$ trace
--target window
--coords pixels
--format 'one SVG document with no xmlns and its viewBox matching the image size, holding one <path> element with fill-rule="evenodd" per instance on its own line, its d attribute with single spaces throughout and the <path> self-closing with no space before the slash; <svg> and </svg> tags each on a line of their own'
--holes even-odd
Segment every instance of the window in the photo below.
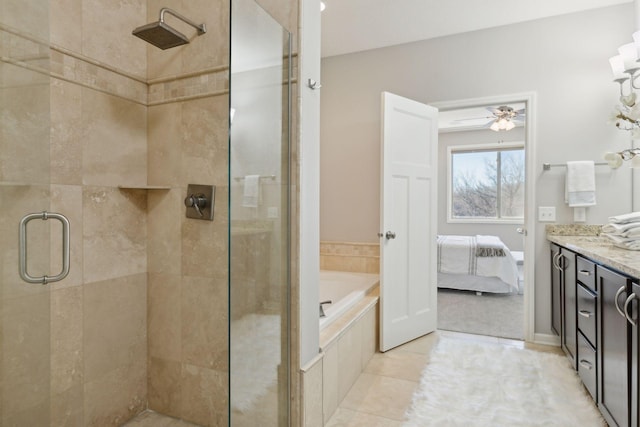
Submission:
<svg viewBox="0 0 640 427">
<path fill-rule="evenodd" d="M 525 153 L 523 145 L 503 144 L 498 146 L 449 147 L 449 191 L 448 198 L 449 222 L 521 222 L 524 217 L 525 161 Z"/>
</svg>

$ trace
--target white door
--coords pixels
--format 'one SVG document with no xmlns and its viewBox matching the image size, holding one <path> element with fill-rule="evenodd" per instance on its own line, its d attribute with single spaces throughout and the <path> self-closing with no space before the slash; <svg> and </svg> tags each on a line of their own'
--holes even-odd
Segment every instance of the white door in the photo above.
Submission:
<svg viewBox="0 0 640 427">
<path fill-rule="evenodd" d="M 437 159 L 438 109 L 384 91 L 382 95 L 381 212 L 381 294 L 381 325 L 380 350 L 386 351 L 435 330 L 437 325 L 436 241 L 437 213 Z"/>
</svg>

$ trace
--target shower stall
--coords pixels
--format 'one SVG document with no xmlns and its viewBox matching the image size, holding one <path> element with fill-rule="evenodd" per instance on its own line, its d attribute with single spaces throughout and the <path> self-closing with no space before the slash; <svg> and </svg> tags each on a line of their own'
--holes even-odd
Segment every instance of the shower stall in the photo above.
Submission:
<svg viewBox="0 0 640 427">
<path fill-rule="evenodd" d="M 266 10 L 255 0 L 132 0 L 117 2 L 106 0 L 0 0 L 0 427 L 81 426 L 158 425 L 185 422 L 200 426 L 289 426 L 291 385 L 290 281 L 291 127 L 291 36 L 287 30 L 297 27 L 295 0 L 268 1 Z M 211 194 L 187 190 L 193 185 L 211 187 Z"/>
</svg>

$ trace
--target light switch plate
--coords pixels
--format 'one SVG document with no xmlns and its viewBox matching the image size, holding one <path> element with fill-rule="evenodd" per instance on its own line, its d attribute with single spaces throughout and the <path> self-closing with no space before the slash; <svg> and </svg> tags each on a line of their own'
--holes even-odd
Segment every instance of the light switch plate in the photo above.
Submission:
<svg viewBox="0 0 640 427">
<path fill-rule="evenodd" d="M 584 207 L 575 207 L 574 210 L 574 222 L 586 222 L 586 208 Z"/>
<path fill-rule="evenodd" d="M 555 222 L 556 220 L 556 208 L 554 207 L 546 207 L 540 206 L 538 209 L 538 220 L 541 222 Z"/>
</svg>

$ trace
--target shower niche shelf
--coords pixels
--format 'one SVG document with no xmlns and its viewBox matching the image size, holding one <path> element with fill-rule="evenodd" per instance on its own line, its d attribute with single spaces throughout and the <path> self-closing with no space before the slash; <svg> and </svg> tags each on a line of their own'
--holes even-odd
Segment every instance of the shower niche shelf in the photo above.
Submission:
<svg viewBox="0 0 640 427">
<path fill-rule="evenodd" d="M 166 186 L 142 185 L 119 185 L 118 188 L 124 190 L 170 190 L 171 188 L 172 187 Z"/>
</svg>

